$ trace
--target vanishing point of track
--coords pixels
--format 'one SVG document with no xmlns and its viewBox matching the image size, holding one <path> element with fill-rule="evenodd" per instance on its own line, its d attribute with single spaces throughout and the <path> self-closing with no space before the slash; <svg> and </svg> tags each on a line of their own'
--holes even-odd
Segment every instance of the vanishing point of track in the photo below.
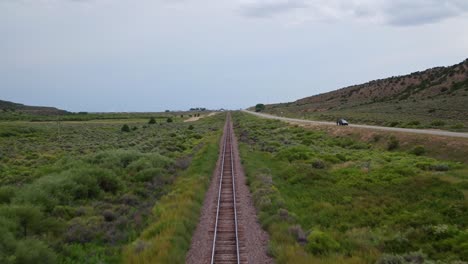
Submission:
<svg viewBox="0 0 468 264">
<path fill-rule="evenodd" d="M 241 255 L 239 243 L 239 238 L 237 215 L 235 176 L 232 143 L 232 125 L 230 119 L 230 115 L 228 114 L 223 146 L 221 164 L 221 171 L 219 177 L 219 187 L 217 201 L 216 218 L 213 237 L 211 260 L 211 264 L 216 263 L 241 263 Z"/>
</svg>

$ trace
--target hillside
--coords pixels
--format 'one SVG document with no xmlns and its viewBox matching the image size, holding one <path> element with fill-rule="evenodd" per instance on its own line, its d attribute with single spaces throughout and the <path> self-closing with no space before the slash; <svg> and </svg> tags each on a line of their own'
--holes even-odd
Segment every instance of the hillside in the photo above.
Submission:
<svg viewBox="0 0 468 264">
<path fill-rule="evenodd" d="M 468 59 L 461 63 L 447 67 L 438 67 L 406 75 L 371 81 L 363 84 L 346 87 L 338 90 L 301 99 L 294 102 L 266 105 L 264 112 L 285 116 L 297 117 L 332 121 L 343 117 L 352 122 L 405 127 L 440 127 L 458 130 L 468 127 Z"/>
<path fill-rule="evenodd" d="M 0 110 L 4 112 L 17 112 L 29 114 L 34 115 L 55 115 L 59 114 L 60 115 L 68 113 L 66 112 L 68 111 L 58 109 L 54 107 L 32 106 L 25 105 L 17 103 L 6 101 L 0 100 Z"/>
</svg>

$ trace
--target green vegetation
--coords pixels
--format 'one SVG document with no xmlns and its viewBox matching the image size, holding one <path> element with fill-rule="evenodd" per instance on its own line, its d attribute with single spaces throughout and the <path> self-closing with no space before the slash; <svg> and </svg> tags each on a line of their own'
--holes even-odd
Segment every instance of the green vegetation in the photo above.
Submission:
<svg viewBox="0 0 468 264">
<path fill-rule="evenodd" d="M 255 110 L 256 112 L 260 112 L 264 110 L 265 110 L 265 105 L 263 104 L 258 104 L 255 106 Z"/>
<path fill-rule="evenodd" d="M 140 113 L 125 119 L 102 119 L 84 122 L 26 122 L 22 121 L 0 122 L 0 263 L 120 263 L 123 259 L 122 250 L 135 241 L 149 238 L 149 229 L 164 217 L 171 217 L 172 213 L 162 214 L 159 208 L 169 201 L 177 201 L 181 204 L 178 220 L 188 227 L 183 232 L 184 239 L 191 236 L 189 223 L 198 212 L 197 208 L 204 193 L 206 171 L 216 164 L 216 151 L 212 150 L 224 122 L 222 114 L 202 119 L 191 130 L 175 115 L 171 123 L 162 122 L 156 126 L 147 124 L 149 119 L 142 119 Z M 187 182 L 199 189 L 190 196 L 190 189 L 178 200 L 170 198 Z M 185 248 L 177 243 L 173 243 L 174 248 L 164 248 L 169 252 L 175 250 L 181 255 Z M 160 233 L 175 234 L 169 226 L 157 226 Z M 167 114 L 158 117 L 167 119 Z M 123 126 L 127 132 L 121 133 Z"/>
<path fill-rule="evenodd" d="M 212 174 L 215 168 L 216 162 L 218 155 L 219 133 L 209 139 L 201 151 L 195 156 L 191 166 L 175 183 L 171 192 L 160 200 L 153 209 L 152 219 L 151 223 L 142 233 L 139 238 L 132 243 L 132 245 L 126 248 L 125 257 L 125 263 L 185 263 L 185 255 L 190 246 L 191 236 L 198 222 L 201 208 L 204 199 L 204 195 L 209 185 Z"/>
<path fill-rule="evenodd" d="M 160 122 L 167 120 L 168 118 L 172 118 L 174 122 L 184 119 L 183 113 L 187 115 L 193 115 L 197 112 L 175 112 L 153 113 L 94 113 L 80 112 L 76 113 L 61 111 L 63 112 L 55 112 L 43 111 L 47 114 L 39 114 L 43 112 L 33 111 L 7 110 L 9 109 L 2 110 L 0 109 L 0 121 L 29 121 L 36 122 L 51 121 L 55 122 L 62 121 L 107 121 L 109 122 L 114 121 L 119 122 L 122 120 L 128 120 L 134 122 L 136 121 L 141 122 L 145 122 L 142 120 L 149 120 L 153 119 Z"/>
<path fill-rule="evenodd" d="M 124 124 L 121 129 L 122 132 L 130 132 L 130 127 L 126 124 Z"/>
<path fill-rule="evenodd" d="M 151 117 L 148 123 L 149 124 L 156 124 L 156 119 L 153 117 Z M 183 118 L 183 115 L 181 115 L 181 118 Z"/>
<path fill-rule="evenodd" d="M 259 211 L 260 222 L 270 235 L 269 253 L 280 263 L 418 263 L 434 261 L 438 263 L 457 263 L 468 260 L 468 248 L 466 243 L 468 236 L 468 189 L 467 166 L 461 163 L 438 160 L 425 156 L 425 149 L 417 146 L 409 153 L 400 151 L 394 138 L 377 138 L 364 142 L 347 137 L 333 137 L 324 132 L 308 130 L 272 120 L 260 119 L 247 114 L 236 113 L 233 117 L 235 121 L 235 130 L 240 142 L 240 152 L 255 205 Z M 390 151 L 384 150 L 377 144 L 397 145 Z"/>
</svg>

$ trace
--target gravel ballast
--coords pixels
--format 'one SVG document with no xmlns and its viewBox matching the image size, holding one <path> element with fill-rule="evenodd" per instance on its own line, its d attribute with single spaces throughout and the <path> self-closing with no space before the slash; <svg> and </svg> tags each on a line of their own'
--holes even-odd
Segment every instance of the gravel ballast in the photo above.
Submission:
<svg viewBox="0 0 468 264">
<path fill-rule="evenodd" d="M 239 156 L 238 145 L 237 140 L 233 134 L 233 151 L 235 175 L 238 221 L 241 250 L 242 254 L 241 258 L 242 262 L 251 263 L 274 263 L 272 259 L 267 255 L 268 234 L 262 230 L 257 218 L 256 212 L 246 180 Z M 217 198 L 221 168 L 221 154 L 218 159 L 216 168 L 213 174 L 210 186 L 206 194 L 199 222 L 192 238 L 191 246 L 186 257 L 186 263 L 191 264 L 210 263 L 216 212 Z M 223 135 L 220 144 L 219 153 L 222 153 L 222 147 L 225 135 Z M 227 130 L 225 125 L 224 131 Z"/>
</svg>

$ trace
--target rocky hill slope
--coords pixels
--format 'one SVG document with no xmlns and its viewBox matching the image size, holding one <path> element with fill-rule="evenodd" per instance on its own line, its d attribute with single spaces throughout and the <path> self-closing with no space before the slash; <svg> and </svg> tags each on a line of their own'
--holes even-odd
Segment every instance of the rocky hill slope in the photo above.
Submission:
<svg viewBox="0 0 468 264">
<path fill-rule="evenodd" d="M 461 129 L 468 126 L 468 59 L 458 64 L 447 67 L 438 67 L 406 75 L 371 81 L 363 84 L 347 87 L 334 91 L 300 99 L 295 102 L 267 105 L 264 111 L 272 114 L 313 119 L 328 120 L 332 121 L 338 118 L 346 118 L 353 122 L 393 126 L 412 127 L 442 127 L 454 129 Z"/>
<path fill-rule="evenodd" d="M 60 115 L 68 113 L 66 112 L 68 111 L 58 109 L 54 107 L 32 106 L 30 106 L 12 102 L 0 100 L 0 111 L 5 112 L 17 112 L 29 114 L 34 115 Z"/>
</svg>

